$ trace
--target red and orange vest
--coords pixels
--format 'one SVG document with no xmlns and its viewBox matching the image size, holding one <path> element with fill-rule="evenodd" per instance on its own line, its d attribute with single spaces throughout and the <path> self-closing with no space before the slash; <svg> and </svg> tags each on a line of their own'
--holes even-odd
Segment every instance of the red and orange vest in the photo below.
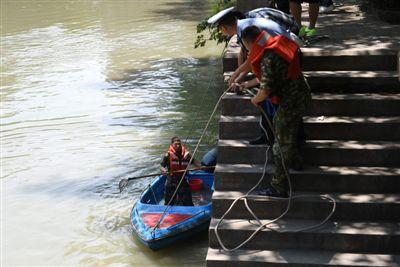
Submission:
<svg viewBox="0 0 400 267">
<path fill-rule="evenodd" d="M 168 151 L 167 151 L 169 155 L 169 171 L 172 172 L 180 170 L 184 170 L 188 166 L 190 159 L 190 157 L 189 152 L 186 151 L 184 146 L 182 144 L 180 155 L 182 157 L 179 157 L 175 154 L 177 153 L 171 144 Z"/>
<path fill-rule="evenodd" d="M 288 70 L 288 74 L 287 78 L 293 80 L 297 79 L 301 73 L 299 57 L 298 51 L 299 47 L 294 41 L 282 35 L 278 35 L 273 37 L 264 31 L 262 31 L 255 41 L 249 53 L 249 59 L 252 67 L 252 71 L 259 80 L 261 80 L 262 73 L 261 72 L 261 67 L 260 63 L 266 50 L 271 50 L 278 55 L 284 59 L 289 65 Z M 276 96 L 272 96 L 270 101 L 274 104 L 278 104 L 279 100 Z"/>
</svg>

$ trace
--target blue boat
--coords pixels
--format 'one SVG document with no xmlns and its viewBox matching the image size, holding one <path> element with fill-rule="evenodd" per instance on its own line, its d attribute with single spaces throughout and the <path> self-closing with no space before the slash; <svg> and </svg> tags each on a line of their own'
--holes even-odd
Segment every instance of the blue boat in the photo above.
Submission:
<svg viewBox="0 0 400 267">
<path fill-rule="evenodd" d="M 139 199 L 134 205 L 131 211 L 130 219 L 133 230 L 133 234 L 146 246 L 153 250 L 157 250 L 187 238 L 197 233 L 208 229 L 211 217 L 211 199 L 214 188 L 214 174 L 202 171 L 191 171 L 186 175 L 186 179 L 201 179 L 203 183 L 201 190 L 195 191 L 192 190 L 192 197 L 194 206 L 169 206 L 167 210 L 164 204 L 164 193 L 166 176 L 160 176 L 155 179 L 141 195 Z"/>
</svg>

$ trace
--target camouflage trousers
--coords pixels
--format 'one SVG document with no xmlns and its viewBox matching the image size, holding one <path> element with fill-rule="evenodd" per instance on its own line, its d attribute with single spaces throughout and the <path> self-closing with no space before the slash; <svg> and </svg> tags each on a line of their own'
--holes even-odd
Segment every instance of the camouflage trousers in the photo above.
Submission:
<svg viewBox="0 0 400 267">
<path fill-rule="evenodd" d="M 286 177 L 282 160 L 282 156 L 287 171 L 292 164 L 302 164 L 302 159 L 299 150 L 297 139 L 298 129 L 305 107 L 300 107 L 297 109 L 291 109 L 280 106 L 277 111 L 274 117 L 273 123 L 275 134 L 275 140 L 273 146 L 273 152 L 276 169 L 271 181 L 271 185 L 280 192 L 284 192 L 288 190 L 288 182 Z"/>
<path fill-rule="evenodd" d="M 181 184 L 175 196 L 170 205 L 172 205 L 193 206 L 191 190 L 190 189 L 188 182 L 184 179 Z M 166 183 L 165 186 L 165 204 L 167 204 L 171 199 L 179 183 L 180 179 L 180 177 L 167 177 Z"/>
</svg>

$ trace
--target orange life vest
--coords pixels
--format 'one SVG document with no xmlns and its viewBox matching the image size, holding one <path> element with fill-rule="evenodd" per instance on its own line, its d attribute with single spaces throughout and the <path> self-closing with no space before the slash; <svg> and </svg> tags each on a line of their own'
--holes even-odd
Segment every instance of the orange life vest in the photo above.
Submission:
<svg viewBox="0 0 400 267">
<path fill-rule="evenodd" d="M 184 170 L 188 166 L 190 159 L 190 157 L 189 152 L 186 151 L 184 146 L 182 144 L 181 148 L 181 152 L 180 154 L 181 158 L 180 159 L 177 155 L 177 153 L 171 144 L 168 151 L 169 157 L 169 171 L 171 172 L 180 170 Z"/>
<path fill-rule="evenodd" d="M 300 63 L 298 53 L 299 46 L 292 40 L 282 35 L 278 35 L 273 37 L 264 31 L 262 31 L 255 41 L 249 53 L 249 58 L 253 72 L 260 81 L 261 79 L 261 67 L 260 62 L 263 57 L 265 50 L 271 50 L 284 59 L 289 65 L 288 70 L 288 74 L 287 78 L 293 80 L 298 78 L 301 72 L 300 67 Z M 274 104 L 278 104 L 279 100 L 276 96 L 272 96 L 270 101 Z"/>
</svg>

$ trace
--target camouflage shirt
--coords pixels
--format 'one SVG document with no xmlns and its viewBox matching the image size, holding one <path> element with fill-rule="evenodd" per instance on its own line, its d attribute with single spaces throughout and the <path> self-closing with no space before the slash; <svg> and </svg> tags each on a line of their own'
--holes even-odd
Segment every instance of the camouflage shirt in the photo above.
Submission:
<svg viewBox="0 0 400 267">
<path fill-rule="evenodd" d="M 271 94 L 280 98 L 280 106 L 283 108 L 297 108 L 304 109 L 309 103 L 311 99 L 311 91 L 302 73 L 297 80 L 291 80 L 287 78 L 288 68 L 288 63 L 282 58 L 272 51 L 266 51 L 261 61 L 261 66 L 262 76 L 259 87 L 269 89 Z"/>
</svg>

